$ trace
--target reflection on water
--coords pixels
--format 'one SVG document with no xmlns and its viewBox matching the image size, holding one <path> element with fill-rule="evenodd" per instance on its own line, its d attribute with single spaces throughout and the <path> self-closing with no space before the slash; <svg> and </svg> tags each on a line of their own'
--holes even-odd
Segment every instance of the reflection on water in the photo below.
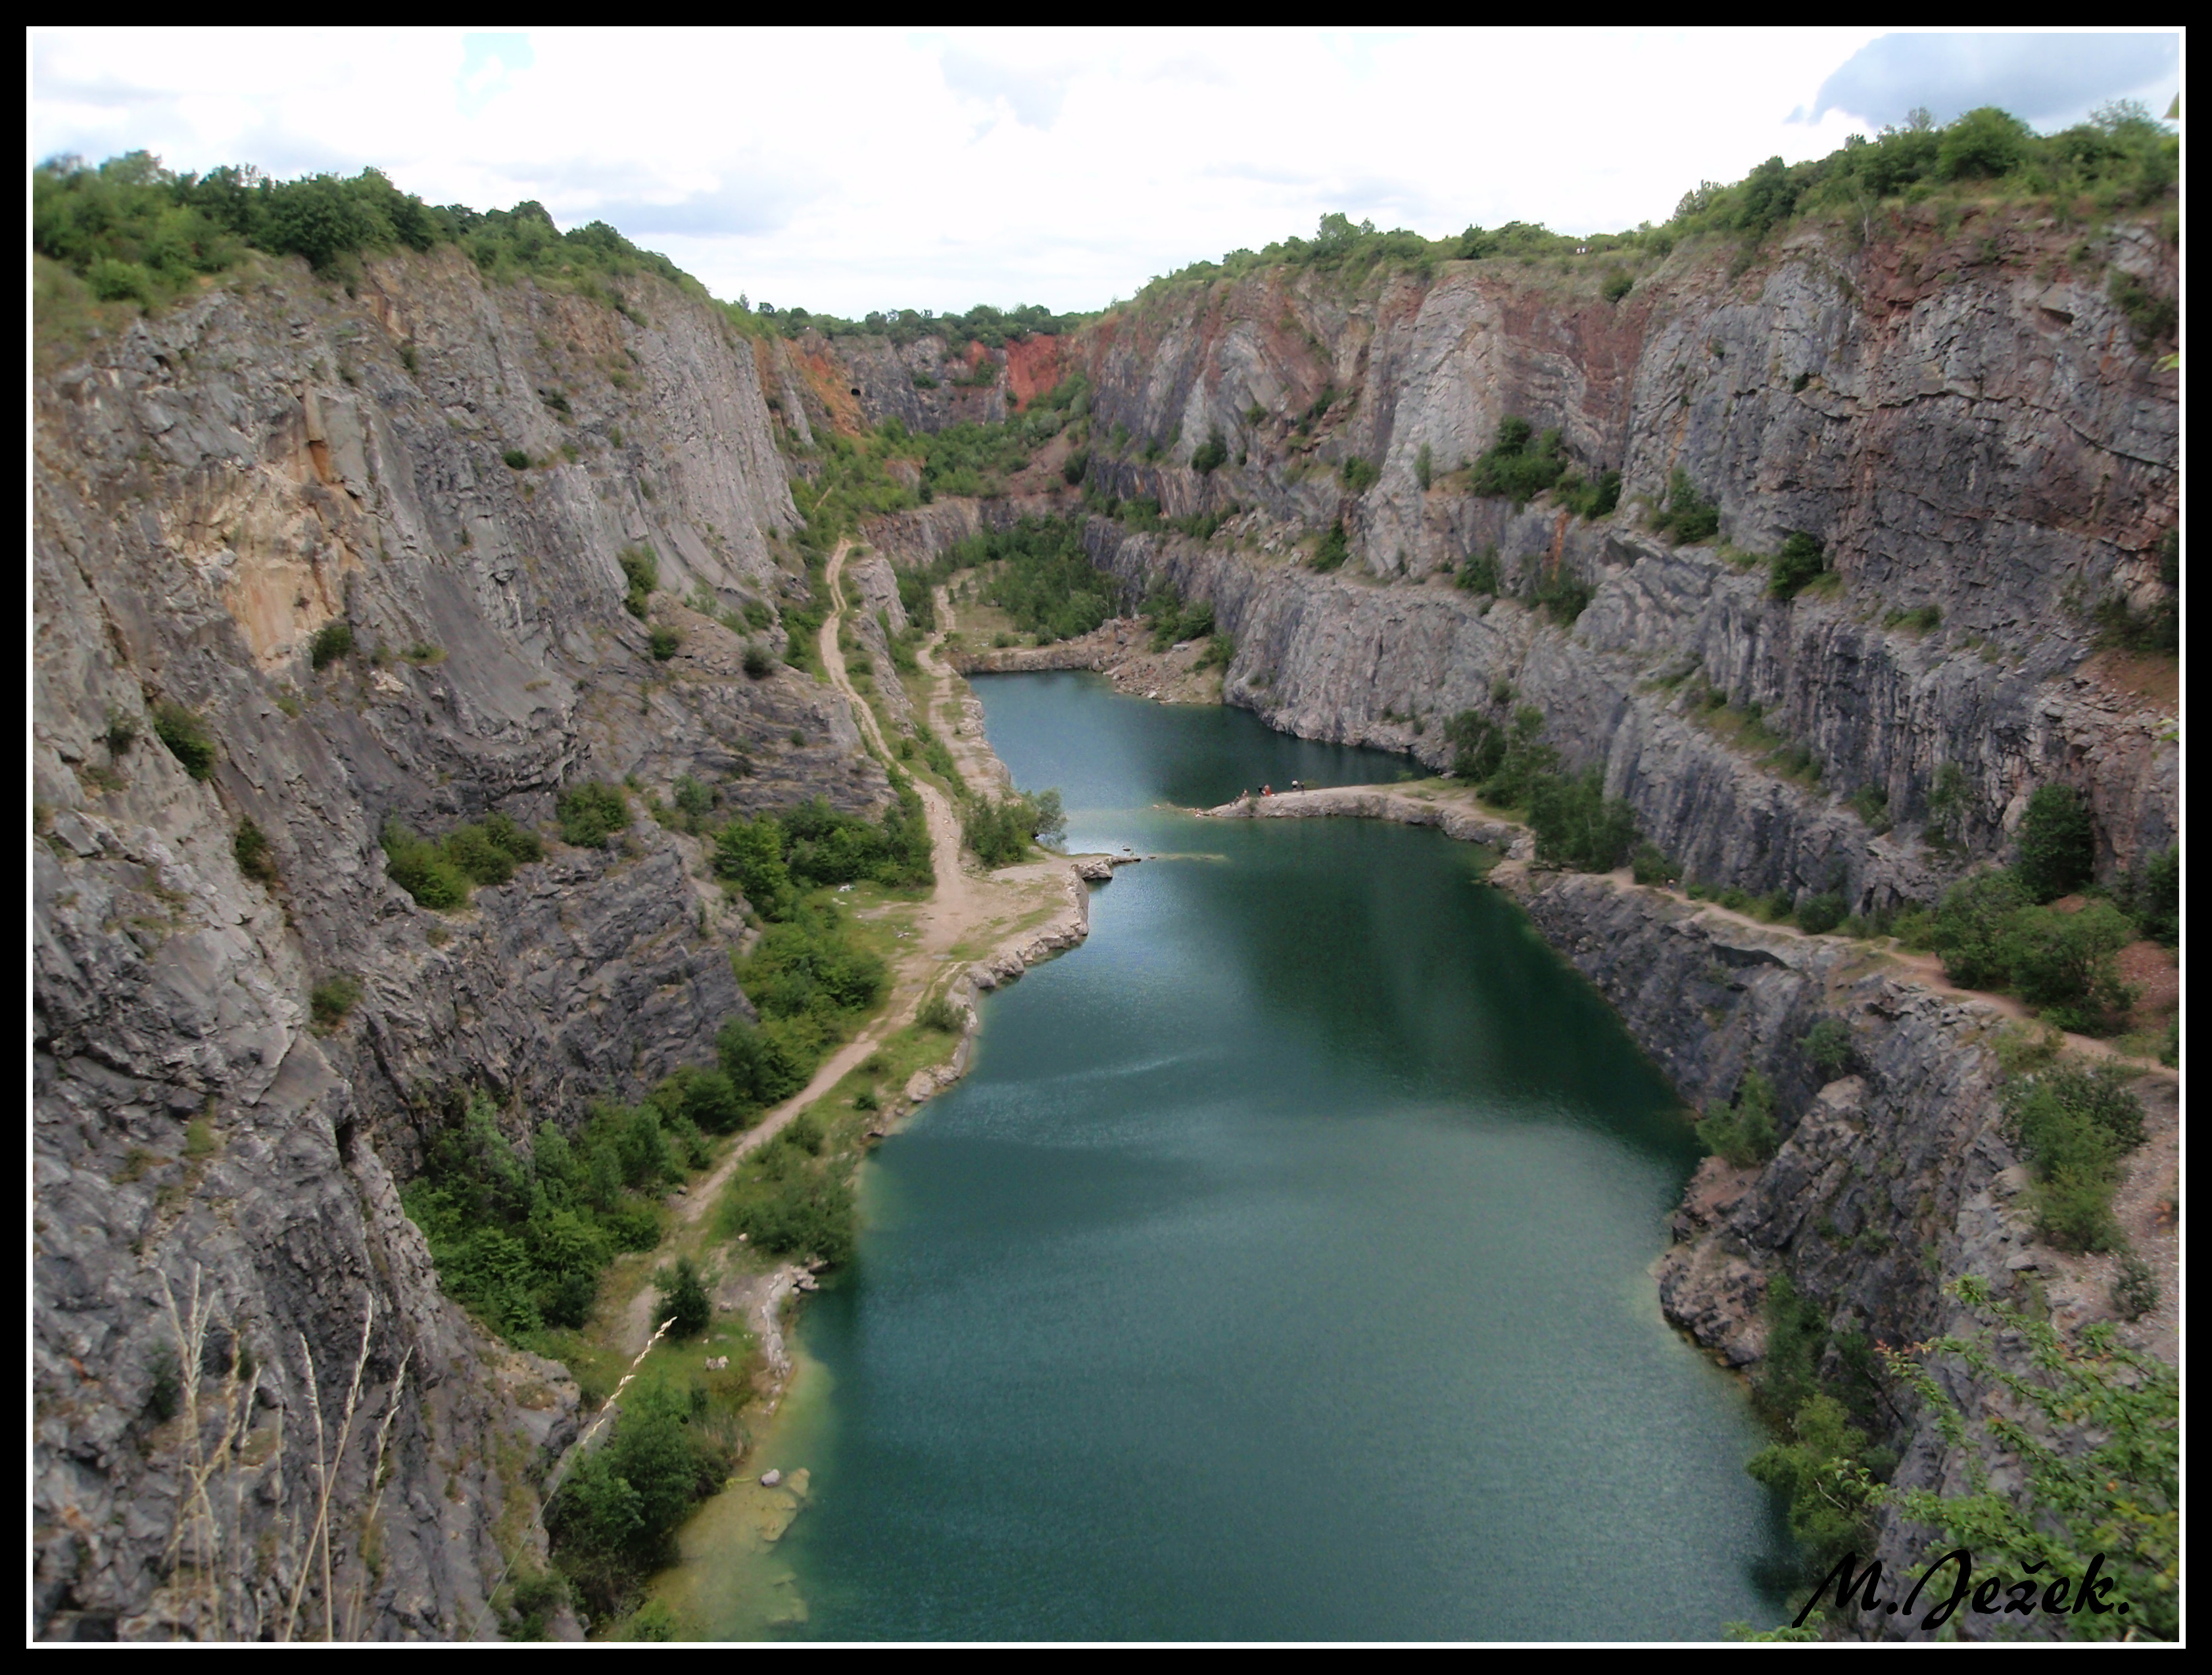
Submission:
<svg viewBox="0 0 2212 1675">
<path fill-rule="evenodd" d="M 1665 1328 L 1647 1271 L 1695 1154 L 1668 1090 L 1602 1004 L 1480 879 L 1475 854 L 1433 831 L 1332 820 L 1203 822 L 1165 807 L 1212 805 L 1261 782 L 1351 783 L 1394 777 L 1395 758 L 1284 738 L 1235 711 L 1168 708 L 1115 696 L 1096 677 L 1041 676 L 979 680 L 992 741 L 1024 786 L 1059 786 L 1071 810 L 1069 847 L 1220 858 L 1127 867 L 1095 892 L 1090 942 L 988 1000 L 975 1071 L 882 1146 L 862 1175 L 866 1231 L 854 1267 L 809 1307 L 800 1336 L 817 1367 L 777 1426 L 771 1463 L 811 1467 L 811 1496 L 764 1563 L 736 1560 L 762 1509 L 708 1509 L 688 1533 L 679 1607 L 696 1629 L 838 1637 L 1709 1637 L 1728 1618 L 1771 1618 L 1780 1604 L 1764 1570 L 1785 1551 L 1765 1499 L 1741 1469 L 1757 1440 L 1734 1385 Z"/>
</svg>

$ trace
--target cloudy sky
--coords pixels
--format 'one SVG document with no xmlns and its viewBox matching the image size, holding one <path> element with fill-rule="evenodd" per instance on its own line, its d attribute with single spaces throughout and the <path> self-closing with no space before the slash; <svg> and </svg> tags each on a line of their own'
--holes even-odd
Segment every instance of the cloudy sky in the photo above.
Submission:
<svg viewBox="0 0 2212 1675">
<path fill-rule="evenodd" d="M 1329 209 L 1436 235 L 1521 218 L 1581 233 L 1662 220 L 1700 179 L 1735 179 L 1769 155 L 1802 160 L 1925 105 L 1939 120 L 1993 102 L 2049 130 L 2113 98 L 2136 97 L 2161 115 L 2179 89 L 2178 34 L 1899 34 L 1848 29 L 1750 32 L 1484 31 L 1373 33 L 1151 31 L 462 33 L 289 29 L 263 31 L 34 31 L 30 39 L 29 161 L 147 149 L 179 170 L 249 161 L 280 175 L 375 166 L 427 200 L 491 207 L 536 197 L 566 227 L 603 218 L 701 276 L 717 294 L 853 315 L 881 306 L 960 310 L 979 300 L 1091 310 L 1185 262 L 1307 231 Z"/>
</svg>

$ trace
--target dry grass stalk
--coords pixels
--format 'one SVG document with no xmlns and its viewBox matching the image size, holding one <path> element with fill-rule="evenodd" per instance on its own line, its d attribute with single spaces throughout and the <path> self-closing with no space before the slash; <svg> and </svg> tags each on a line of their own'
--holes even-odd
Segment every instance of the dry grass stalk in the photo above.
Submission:
<svg viewBox="0 0 2212 1675">
<path fill-rule="evenodd" d="M 356 1417 L 362 1381 L 368 1354 L 374 1307 L 373 1295 L 366 1300 L 361 1344 L 343 1407 L 335 1450 L 325 1459 L 325 1434 L 313 1360 L 303 1332 L 297 1336 L 307 1373 L 307 1388 L 316 1440 L 315 1467 L 318 1488 L 316 1517 L 291 1590 L 285 1623 L 278 1639 L 288 1642 L 293 1636 L 304 1591 L 319 1550 L 325 1641 L 336 1639 L 329 1524 L 331 1496 Z"/>
<path fill-rule="evenodd" d="M 390 1431 L 398 1414 L 412 1346 L 403 1354 L 383 1418 L 379 1425 L 370 1475 L 372 1496 L 362 1520 L 355 1584 L 349 1604 L 345 1636 L 348 1641 L 358 1640 L 368 1587 L 374 1558 L 377 1515 L 380 1508 Z"/>
<path fill-rule="evenodd" d="M 202 1271 L 196 1264 L 186 1307 L 181 1314 L 166 1275 L 161 1277 L 176 1361 L 184 1423 L 184 1491 L 180 1497 L 177 1523 L 164 1557 L 164 1569 L 173 1574 L 190 1544 L 190 1568 L 202 1587 L 205 1636 L 217 1640 L 242 1637 L 249 1595 L 239 1551 L 242 1516 L 242 1474 L 234 1471 L 232 1514 L 228 1538 L 208 1486 L 218 1472 L 233 1466 L 249 1422 L 260 1373 L 241 1382 L 240 1338 L 218 1314 L 215 1297 L 202 1295 Z M 230 1342 L 230 1353 L 216 1407 L 222 1427 L 211 1449 L 204 1435 L 200 1387 L 210 1327 L 221 1326 Z"/>
<path fill-rule="evenodd" d="M 614 1411 L 621 1393 L 634 1379 L 646 1357 L 675 1323 L 673 1315 L 662 1322 L 635 1357 L 585 1430 L 565 1454 L 540 1496 L 540 1510 L 549 1508 L 571 1463 L 584 1454 L 590 1439 Z M 511 1555 L 487 1593 L 471 1630 L 471 1637 L 482 1629 L 494 1598 L 511 1571 L 514 1560 Z"/>
<path fill-rule="evenodd" d="M 189 1571 L 191 1586 L 179 1587 L 179 1605 L 198 1617 L 190 1629 L 197 1638 L 234 1641 L 254 1639 L 263 1627 L 254 1602 L 253 1563 L 244 1534 L 245 1491 L 252 1474 L 240 1453 L 265 1374 L 259 1369 L 245 1374 L 245 1345 L 211 1294 L 203 1295 L 202 1270 L 197 1265 L 182 1308 L 166 1275 L 160 1276 L 177 1371 L 182 1433 L 182 1491 L 163 1569 Z M 280 1587 L 291 1577 L 280 1640 L 293 1638 L 308 1581 L 319 1566 L 325 1639 L 336 1639 L 334 1560 L 329 1531 L 338 1478 L 358 1417 L 374 1312 L 374 1297 L 366 1299 L 361 1342 L 333 1449 L 325 1433 L 313 1357 L 302 1334 L 299 1341 L 315 1440 L 316 1508 L 304 1553 L 294 1551 L 289 1528 L 275 1563 Z M 371 1496 L 362 1520 L 357 1572 L 349 1592 L 346 1629 L 349 1640 L 360 1633 L 386 1464 L 412 1351 L 404 1353 L 378 1427 L 370 1472 Z M 229 1340 L 228 1362 L 212 1401 L 203 1395 L 204 1364 L 211 1332 L 219 1331 Z M 283 1478 L 285 1424 L 274 1427 L 271 1494 L 280 1508 L 285 1503 Z M 227 1472 L 231 1490 L 227 1519 L 217 1511 L 216 1483 Z M 206 1431 L 210 1419 L 220 1421 L 211 1440 Z"/>
</svg>

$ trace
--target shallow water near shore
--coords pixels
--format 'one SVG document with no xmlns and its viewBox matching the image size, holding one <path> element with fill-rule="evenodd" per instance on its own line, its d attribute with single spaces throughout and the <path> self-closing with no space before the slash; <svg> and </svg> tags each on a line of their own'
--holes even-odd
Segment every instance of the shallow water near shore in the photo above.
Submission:
<svg viewBox="0 0 2212 1675">
<path fill-rule="evenodd" d="M 1362 821 L 1206 822 L 1180 812 L 1267 783 L 1357 784 L 1397 777 L 1401 758 L 1289 739 L 1242 713 L 1119 698 L 1096 676 L 979 677 L 989 738 L 1021 786 L 1062 790 L 1071 849 L 1161 853 L 1094 890 L 1091 939 L 986 1001 L 974 1072 L 887 1140 L 862 1173 L 865 1232 L 856 1261 L 802 1316 L 805 1374 L 751 1469 L 807 1467 L 811 1497 L 775 1544 L 775 1583 L 706 1520 L 743 1518 L 725 1496 L 687 1531 L 678 1608 L 694 1633 L 849 1638 L 1714 1638 L 1727 1619 L 1778 1620 L 1789 1549 L 1766 1496 L 1742 1471 L 1761 1439 L 1735 1384 L 1665 1326 L 1648 1271 L 1697 1153 L 1665 1085 L 1604 1004 L 1480 878 L 1479 854 L 1436 832 Z"/>
</svg>

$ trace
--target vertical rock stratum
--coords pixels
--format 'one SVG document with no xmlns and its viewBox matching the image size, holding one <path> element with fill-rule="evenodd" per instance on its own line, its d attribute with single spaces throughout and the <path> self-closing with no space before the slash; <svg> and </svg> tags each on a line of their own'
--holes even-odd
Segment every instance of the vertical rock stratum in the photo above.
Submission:
<svg viewBox="0 0 2212 1675">
<path fill-rule="evenodd" d="M 782 805 L 819 792 L 843 807 L 876 804 L 886 791 L 841 701 L 784 665 L 754 680 L 721 614 L 805 593 L 804 567 L 783 543 L 798 521 L 763 393 L 789 378 L 782 355 L 732 332 L 715 309 L 646 280 L 627 313 L 529 282 L 495 288 L 452 250 L 368 263 L 351 296 L 290 263 L 265 263 L 96 343 L 43 344 L 33 398 L 33 1572 L 39 1633 L 145 1636 L 211 1631 L 206 1578 L 170 1545 L 189 1489 L 164 1285 L 219 1310 L 204 1364 L 219 1373 L 234 1336 L 261 1381 L 244 1448 L 252 1466 L 222 1621 L 249 1637 L 276 1627 L 313 1514 L 308 1355 L 333 1431 L 372 1302 L 361 1424 L 380 1423 L 403 1356 L 410 1352 L 360 1629 L 369 1636 L 484 1634 L 487 1586 L 537 1534 L 533 1460 L 571 1434 L 566 1375 L 496 1345 L 444 1298 L 391 1175 L 417 1156 L 416 1127 L 455 1087 L 480 1086 L 528 1120 L 572 1119 L 596 1095 L 633 1096 L 678 1063 L 705 1059 L 719 1023 L 740 1011 L 720 893 L 695 883 L 690 843 L 643 819 L 605 848 L 560 847 L 452 916 L 427 913 L 387 877 L 379 836 L 392 819 L 433 835 L 491 810 L 544 825 L 564 783 L 699 774 L 738 807 Z M 619 556 L 650 546 L 659 571 L 648 614 L 684 637 L 672 658 L 654 658 Z M 214 749 L 199 779 L 155 735 L 162 705 L 191 712 Z M 342 1460 L 337 1500 L 361 1507 L 368 1460 L 360 1443 Z M 333 980 L 358 991 L 349 1010 L 318 1025 L 309 996 Z M 357 1520 L 333 1532 L 341 1581 L 367 1561 Z M 266 838 L 267 877 L 242 868 L 236 834 L 249 820 Z M 353 650 L 314 667 L 316 635 L 342 622 Z"/>
</svg>

